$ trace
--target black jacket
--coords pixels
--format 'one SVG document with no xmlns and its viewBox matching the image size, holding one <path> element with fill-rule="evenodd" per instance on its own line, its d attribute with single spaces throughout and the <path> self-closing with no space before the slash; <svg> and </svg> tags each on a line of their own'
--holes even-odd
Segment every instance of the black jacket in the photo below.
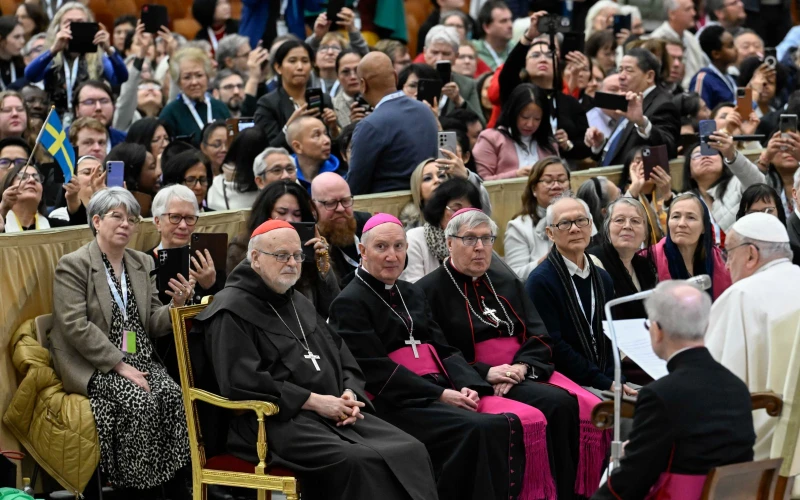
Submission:
<svg viewBox="0 0 800 500">
<path fill-rule="evenodd" d="M 749 389 L 740 379 L 714 360 L 706 348 L 700 347 L 677 353 L 667 364 L 670 374 L 642 388 L 639 392 L 631 434 L 620 467 L 613 472 L 608 483 L 602 486 L 592 499 L 643 499 L 661 474 L 666 471 L 671 458 L 670 473 L 704 475 L 714 467 L 743 462 L 752 461 L 755 438 Z"/>
<path fill-rule="evenodd" d="M 283 132 L 283 128 L 295 110 L 294 103 L 286 91 L 279 85 L 276 90 L 263 96 L 258 100 L 254 118 L 255 124 L 263 129 L 267 136 L 268 142 L 264 147 L 281 147 L 291 150 Z M 327 94 L 323 93 L 323 104 L 326 108 L 333 109 L 333 105 L 331 99 Z"/>
<path fill-rule="evenodd" d="M 596 245 L 588 249 L 588 253 L 597 257 L 611 277 L 614 284 L 615 298 L 632 295 L 638 292 L 631 277 L 628 273 L 614 248 L 610 244 Z M 631 262 L 642 291 L 653 289 L 658 282 L 656 268 L 652 261 L 645 256 L 635 255 Z M 643 300 L 619 305 L 611 309 L 615 320 L 624 319 L 647 318 L 644 307 Z"/>
<path fill-rule="evenodd" d="M 800 217 L 798 217 L 797 213 L 793 212 L 790 216 L 787 221 L 787 228 L 792 245 L 796 246 L 800 246 Z"/>
<path fill-rule="evenodd" d="M 652 130 L 648 139 L 644 139 L 636 132 L 634 124 L 629 122 L 623 131 L 619 144 L 615 149 L 609 165 L 615 165 L 624 164 L 625 158 L 631 150 L 648 145 L 666 145 L 669 159 L 677 158 L 677 147 L 680 134 L 680 118 L 678 109 L 672 102 L 672 96 L 656 86 L 645 98 L 643 104 L 643 110 L 644 114 L 652 124 Z"/>
</svg>

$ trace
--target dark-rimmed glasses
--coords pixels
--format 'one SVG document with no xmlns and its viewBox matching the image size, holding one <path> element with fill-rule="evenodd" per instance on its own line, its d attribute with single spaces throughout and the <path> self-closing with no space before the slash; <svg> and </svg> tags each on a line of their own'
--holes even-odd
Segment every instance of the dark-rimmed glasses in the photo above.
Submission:
<svg viewBox="0 0 800 500">
<path fill-rule="evenodd" d="M 492 235 L 477 237 L 479 236 L 451 236 L 454 238 L 460 239 L 465 246 L 472 247 L 476 246 L 479 239 L 483 246 L 487 247 L 492 246 L 495 240 L 496 240 L 496 236 Z"/>
<path fill-rule="evenodd" d="M 588 217 L 580 217 L 574 220 L 563 220 L 555 224 L 551 224 L 550 227 L 554 227 L 561 231 L 569 231 L 574 223 L 574 225 L 579 228 L 587 227 L 591 221 Z"/>
<path fill-rule="evenodd" d="M 280 263 L 287 263 L 290 257 L 294 259 L 298 263 L 302 263 L 305 259 L 305 254 L 302 252 L 298 252 L 293 254 L 285 253 L 274 253 L 268 252 L 258 249 L 256 249 L 259 253 L 272 256 Z"/>
</svg>

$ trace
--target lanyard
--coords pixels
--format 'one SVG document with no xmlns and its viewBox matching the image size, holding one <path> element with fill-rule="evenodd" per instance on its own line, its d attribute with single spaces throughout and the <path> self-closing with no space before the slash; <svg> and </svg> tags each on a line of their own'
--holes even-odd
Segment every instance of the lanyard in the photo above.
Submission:
<svg viewBox="0 0 800 500">
<path fill-rule="evenodd" d="M 8 85 L 10 85 L 15 82 L 17 78 L 15 65 L 13 60 L 11 60 L 10 63 L 10 69 L 11 77 Z M 7 90 L 7 86 L 4 81 L 0 77 L 0 87 L 3 91 Z"/>
<path fill-rule="evenodd" d="M 555 134 L 558 128 L 557 111 L 557 98 L 554 93 L 552 100 L 552 105 L 553 111 L 550 115 L 549 119 L 551 124 L 552 134 Z"/>
<path fill-rule="evenodd" d="M 587 320 L 589 325 L 589 330 L 591 335 L 593 348 L 599 360 L 599 356 L 595 336 L 593 330 L 593 320 L 596 306 L 594 288 L 591 286 L 591 305 L 590 316 L 586 317 L 585 309 L 584 309 L 581 298 L 574 280 L 570 279 L 572 283 L 581 312 Z M 591 266 L 591 263 L 586 262 L 587 265 Z M 590 286 L 592 279 L 590 275 Z"/>
<path fill-rule="evenodd" d="M 320 78 L 321 89 L 323 93 L 326 93 L 332 97 L 335 95 L 338 90 L 340 86 L 340 83 L 337 79 L 335 82 L 332 86 L 329 92 L 327 90 L 327 85 L 324 79 Z"/>
<path fill-rule="evenodd" d="M 205 125 L 201 119 L 198 113 L 194 104 L 182 93 L 180 97 L 188 108 L 200 130 L 202 131 L 206 124 L 213 121 L 212 114 L 211 103 L 208 94 L 204 95 L 204 101 L 206 105 L 207 109 L 207 121 Z"/>
<path fill-rule="evenodd" d="M 113 279 L 107 269 L 106 270 L 107 280 L 114 300 L 120 309 L 125 321 L 127 321 L 127 313 L 128 293 L 125 269 L 123 265 L 123 269 L 121 277 L 122 297 L 121 299 Z"/>
<path fill-rule="evenodd" d="M 358 262 L 354 261 L 351 257 L 346 254 L 343 249 L 339 248 L 340 251 L 344 258 L 347 263 L 356 268 L 360 267 L 359 266 Z M 354 235 L 355 245 L 356 250 L 359 256 L 360 256 L 360 252 L 358 247 L 359 241 L 358 237 Z"/>
<path fill-rule="evenodd" d="M 14 217 L 15 220 L 20 232 L 24 231 L 24 229 L 19 220 L 17 215 L 12 212 L 14 211 L 9 211 Z M 34 217 L 35 225 L 34 223 L 35 230 L 39 230 L 40 228 L 39 218 L 39 214 L 35 212 Z"/>
<path fill-rule="evenodd" d="M 405 93 L 401 90 L 394 93 L 384 96 L 377 104 L 374 108 L 373 111 L 377 110 L 379 106 L 386 102 L 405 96 Z"/>
<path fill-rule="evenodd" d="M 210 27 L 207 28 L 209 39 L 215 54 L 218 49 L 218 43 L 219 43 L 216 37 L 214 30 Z"/>
<path fill-rule="evenodd" d="M 80 57 L 80 55 L 74 59 L 71 71 L 64 56 L 63 64 L 66 80 L 67 102 L 67 109 L 70 110 L 72 109 L 72 95 L 73 91 L 78 75 L 78 68 Z"/>
<path fill-rule="evenodd" d="M 483 41 L 484 46 L 487 50 L 493 59 L 496 65 L 498 66 L 502 65 L 504 61 L 499 56 L 496 52 L 487 41 Z"/>
</svg>

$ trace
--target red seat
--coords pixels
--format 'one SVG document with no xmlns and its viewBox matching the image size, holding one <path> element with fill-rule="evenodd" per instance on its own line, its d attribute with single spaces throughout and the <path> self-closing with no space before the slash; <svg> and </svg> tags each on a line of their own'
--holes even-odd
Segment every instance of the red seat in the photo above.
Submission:
<svg viewBox="0 0 800 500">
<path fill-rule="evenodd" d="M 205 469 L 219 470 L 233 472 L 247 473 L 252 474 L 255 469 L 255 464 L 239 458 L 230 454 L 222 454 L 208 459 L 205 464 Z M 270 475 L 286 477 L 295 477 L 294 473 L 287 469 L 280 467 L 268 467 L 266 473 Z"/>
</svg>

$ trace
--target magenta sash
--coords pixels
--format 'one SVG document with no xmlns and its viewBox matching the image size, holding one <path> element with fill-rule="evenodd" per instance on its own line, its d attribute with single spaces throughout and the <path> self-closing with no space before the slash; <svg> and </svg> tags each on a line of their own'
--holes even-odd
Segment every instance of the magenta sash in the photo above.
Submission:
<svg viewBox="0 0 800 500">
<path fill-rule="evenodd" d="M 698 500 L 701 498 L 706 480 L 706 475 L 677 474 L 669 472 L 665 472 L 660 475 L 658 480 L 645 498 L 645 500 Z"/>
<path fill-rule="evenodd" d="M 575 493 L 582 496 L 591 497 L 598 487 L 602 474 L 604 462 L 610 446 L 611 432 L 597 429 L 591 422 L 591 411 L 600 399 L 573 382 L 568 378 L 558 372 L 554 372 L 548 383 L 564 389 L 577 398 L 579 405 L 580 435 L 580 450 L 575 489 Z M 514 357 L 520 346 L 520 341 L 518 337 L 503 337 L 474 344 L 476 360 L 493 366 L 512 363 Z"/>
<path fill-rule="evenodd" d="M 477 412 L 487 414 L 497 414 L 512 413 L 520 419 L 522 425 L 526 459 L 525 480 L 518 500 L 556 499 L 556 491 L 549 465 L 546 437 L 546 419 L 540 411 L 528 405 L 504 398 L 492 396 L 481 397 Z M 387 354 L 391 360 L 421 376 L 433 373 L 440 373 L 446 375 L 446 371 L 434 348 L 424 343 L 417 346 L 419 358 L 415 358 L 411 347 L 404 347 Z"/>
</svg>

